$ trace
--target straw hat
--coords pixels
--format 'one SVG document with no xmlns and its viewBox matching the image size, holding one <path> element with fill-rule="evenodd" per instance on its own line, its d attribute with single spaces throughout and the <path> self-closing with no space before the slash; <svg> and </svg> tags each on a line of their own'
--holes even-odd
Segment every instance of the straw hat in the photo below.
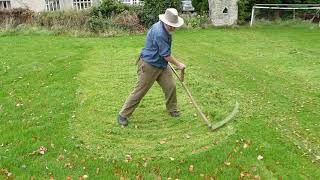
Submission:
<svg viewBox="0 0 320 180">
<path fill-rule="evenodd" d="M 176 9 L 174 8 L 168 8 L 167 10 L 166 8 L 165 14 L 161 14 L 159 15 L 159 19 L 166 24 L 171 26 L 174 27 L 179 27 L 183 25 L 184 24 L 184 20 L 180 17 L 179 18 L 178 13 Z"/>
</svg>

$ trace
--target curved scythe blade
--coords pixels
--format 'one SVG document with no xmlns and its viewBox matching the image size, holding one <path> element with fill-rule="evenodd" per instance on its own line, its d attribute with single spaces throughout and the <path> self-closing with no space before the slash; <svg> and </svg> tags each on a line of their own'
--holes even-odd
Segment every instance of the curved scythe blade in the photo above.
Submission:
<svg viewBox="0 0 320 180">
<path fill-rule="evenodd" d="M 226 118 L 221 121 L 214 124 L 211 124 L 207 118 L 201 110 L 198 104 L 197 104 L 183 80 L 184 75 L 184 71 L 182 71 L 181 78 L 178 74 L 177 71 L 173 68 L 171 64 L 169 62 L 169 65 L 172 70 L 178 79 L 181 83 L 182 86 L 189 97 L 193 105 L 196 109 L 198 112 L 198 113 L 200 116 L 210 129 L 215 130 L 221 127 L 227 123 L 234 119 L 235 115 L 239 112 L 239 104 L 237 101 L 233 110 Z"/>
<path fill-rule="evenodd" d="M 240 103 L 236 102 L 235 106 L 232 112 L 224 119 L 218 122 L 211 125 L 211 129 L 214 130 L 218 129 L 219 128 L 232 121 L 236 115 L 239 111 L 239 104 Z"/>
</svg>

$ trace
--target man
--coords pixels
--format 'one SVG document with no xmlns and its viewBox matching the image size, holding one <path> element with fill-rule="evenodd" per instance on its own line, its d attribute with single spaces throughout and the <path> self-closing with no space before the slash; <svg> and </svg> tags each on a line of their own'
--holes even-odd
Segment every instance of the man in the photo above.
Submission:
<svg viewBox="0 0 320 180">
<path fill-rule="evenodd" d="M 168 65 L 168 62 L 174 64 L 180 71 L 186 67 L 183 63 L 179 62 L 171 53 L 171 45 L 172 39 L 171 35 L 177 27 L 181 27 L 184 23 L 184 20 L 178 16 L 177 10 L 173 8 L 168 8 L 164 14 L 159 15 L 160 21 L 154 24 L 150 29 L 147 35 L 145 46 L 142 50 L 139 60 L 137 61 L 138 69 L 138 81 L 135 88 L 126 101 L 121 110 L 118 117 L 118 122 L 120 126 L 128 126 L 128 119 L 132 114 L 142 99 L 155 82 L 156 80 L 163 90 L 166 98 L 166 106 L 167 110 L 172 117 L 179 117 L 180 113 L 177 109 L 177 102 L 175 81 L 172 74 L 172 71 Z"/>
</svg>

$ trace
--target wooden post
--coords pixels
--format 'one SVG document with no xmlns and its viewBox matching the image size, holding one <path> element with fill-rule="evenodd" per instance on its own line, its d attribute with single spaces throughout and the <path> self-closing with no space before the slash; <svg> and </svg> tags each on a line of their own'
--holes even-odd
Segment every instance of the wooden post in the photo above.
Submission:
<svg viewBox="0 0 320 180">
<path fill-rule="evenodd" d="M 250 26 L 250 28 L 253 24 L 255 17 L 254 18 L 255 14 L 255 6 L 253 6 L 252 11 L 251 19 Z"/>
</svg>

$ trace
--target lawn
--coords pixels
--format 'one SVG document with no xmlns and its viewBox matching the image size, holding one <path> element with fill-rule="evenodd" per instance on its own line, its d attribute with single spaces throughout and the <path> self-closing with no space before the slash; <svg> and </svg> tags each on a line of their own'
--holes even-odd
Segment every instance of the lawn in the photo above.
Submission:
<svg viewBox="0 0 320 180">
<path fill-rule="evenodd" d="M 232 109 L 236 100 L 240 103 L 240 111 L 235 121 L 212 133 L 201 120 L 177 80 L 179 108 L 183 114 L 179 119 L 172 118 L 166 113 L 163 94 L 159 85 L 155 84 L 130 119 L 129 127 L 123 129 L 117 125 L 116 118 L 123 103 L 135 85 L 136 77 L 135 61 L 144 43 L 145 35 L 104 38 L 81 38 L 49 35 L 44 33 L 26 35 L 1 33 L 0 40 L 0 178 L 27 179 L 109 179 L 241 179 L 320 179 L 320 28 L 271 26 L 267 27 L 228 29 L 180 30 L 174 34 L 173 51 L 175 56 L 187 65 L 186 76 L 186 83 L 208 118 L 215 122 L 226 116 Z"/>
</svg>

